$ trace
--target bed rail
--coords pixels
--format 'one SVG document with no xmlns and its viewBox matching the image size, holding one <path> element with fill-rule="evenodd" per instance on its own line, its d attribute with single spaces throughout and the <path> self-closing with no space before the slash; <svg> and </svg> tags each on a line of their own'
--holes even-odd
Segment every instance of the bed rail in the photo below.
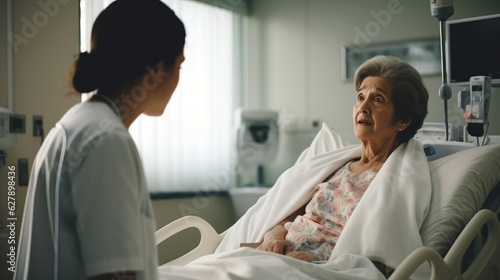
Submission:
<svg viewBox="0 0 500 280">
<path fill-rule="evenodd" d="M 421 247 L 412 252 L 409 256 L 408 255 L 389 278 L 391 280 L 410 279 L 410 277 L 417 268 L 428 260 L 432 264 L 432 269 L 431 279 L 462 279 L 460 275 L 453 275 L 450 268 L 436 250 L 430 247 Z"/>
<path fill-rule="evenodd" d="M 212 254 L 222 239 L 223 235 L 218 234 L 212 226 L 208 222 L 201 218 L 196 216 L 185 216 L 174 221 L 157 230 L 155 234 L 156 246 L 173 235 L 188 228 L 194 227 L 200 231 L 201 238 L 198 246 L 186 254 L 178 258 L 167 263 L 169 265 L 184 265 L 198 258 L 208 254 Z"/>
<path fill-rule="evenodd" d="M 398 267 L 389 279 L 409 279 L 413 272 L 423 263 L 429 261 L 432 266 L 432 272 L 431 279 L 477 279 L 500 280 L 500 222 L 497 216 L 490 210 L 484 209 L 475 214 L 458 237 L 446 255 L 444 259 L 433 249 L 429 247 L 421 247 L 410 254 Z M 488 233 L 486 241 L 474 260 L 463 274 L 461 270 L 462 259 L 467 249 L 475 237 L 482 229 L 486 224 L 488 228 Z"/>
<path fill-rule="evenodd" d="M 467 249 L 476 235 L 480 232 L 484 225 L 487 225 L 488 232 L 486 240 L 483 246 L 472 263 L 463 274 L 463 279 L 477 279 L 500 280 L 500 222 L 495 214 L 490 210 L 486 209 L 482 209 L 471 219 L 454 243 L 447 254 L 444 259 L 446 263 L 450 264 L 451 269 L 456 272 L 460 272 L 461 268 L 461 260 Z"/>
</svg>

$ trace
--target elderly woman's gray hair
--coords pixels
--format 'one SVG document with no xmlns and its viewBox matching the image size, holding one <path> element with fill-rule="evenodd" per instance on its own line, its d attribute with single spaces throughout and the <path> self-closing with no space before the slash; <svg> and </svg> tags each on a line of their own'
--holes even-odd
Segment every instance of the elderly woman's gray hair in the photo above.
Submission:
<svg viewBox="0 0 500 280">
<path fill-rule="evenodd" d="M 394 105 L 394 110 L 393 122 L 394 124 L 400 120 L 407 120 L 411 119 L 411 123 L 408 128 L 398 133 L 397 137 L 401 144 L 411 139 L 422 126 L 424 120 L 428 112 L 427 108 L 429 96 L 428 92 L 423 83 L 421 75 L 409 64 L 398 58 L 390 56 L 376 56 L 364 62 L 357 70 L 355 76 L 355 89 L 358 91 L 364 79 L 371 76 L 385 78 L 391 84 L 392 96 L 392 102 Z"/>
</svg>

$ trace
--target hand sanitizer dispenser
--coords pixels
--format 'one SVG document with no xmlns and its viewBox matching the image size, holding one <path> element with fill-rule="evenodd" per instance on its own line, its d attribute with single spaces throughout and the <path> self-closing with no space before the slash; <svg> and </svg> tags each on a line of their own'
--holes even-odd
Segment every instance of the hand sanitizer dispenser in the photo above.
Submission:
<svg viewBox="0 0 500 280">
<path fill-rule="evenodd" d="M 236 149 L 238 162 L 243 172 L 247 172 L 257 169 L 257 175 L 256 186 L 264 186 L 265 181 L 264 176 L 263 164 L 271 162 L 275 159 L 277 154 L 279 141 L 278 134 L 278 112 L 264 109 L 238 109 L 235 113 L 236 141 Z"/>
</svg>

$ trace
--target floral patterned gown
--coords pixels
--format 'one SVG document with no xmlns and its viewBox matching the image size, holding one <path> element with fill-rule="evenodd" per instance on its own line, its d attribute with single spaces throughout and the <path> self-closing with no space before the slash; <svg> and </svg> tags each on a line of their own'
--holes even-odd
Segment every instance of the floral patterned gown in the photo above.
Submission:
<svg viewBox="0 0 500 280">
<path fill-rule="evenodd" d="M 316 186 L 317 191 L 305 208 L 305 214 L 297 216 L 293 222 L 286 223 L 285 226 L 288 232 L 285 238 L 292 247 L 294 251 L 303 251 L 312 253 L 316 257 L 316 261 L 327 261 L 343 229 L 352 213 L 363 195 L 380 168 L 380 167 L 370 169 L 359 174 L 350 172 L 349 167 L 350 161 L 334 173 L 332 177 L 326 182 L 321 183 Z"/>
</svg>

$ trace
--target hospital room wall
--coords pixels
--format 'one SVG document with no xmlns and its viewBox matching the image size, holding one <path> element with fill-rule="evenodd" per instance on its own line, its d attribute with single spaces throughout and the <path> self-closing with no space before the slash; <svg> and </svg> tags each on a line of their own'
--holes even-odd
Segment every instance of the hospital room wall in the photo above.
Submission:
<svg viewBox="0 0 500 280">
<path fill-rule="evenodd" d="M 2 40 L 0 40 L 0 66 L 1 64 L 0 71 L 0 107 L 8 107 L 7 90 L 7 59 L 6 61 L 7 53 L 7 45 L 4 41 L 4 35 L 7 28 L 7 24 L 6 20 L 0 20 L 0 33 L 2 36 Z M 6 14 L 7 7 L 3 4 L 3 0 L 0 5 L 0 13 L 2 19 L 6 17 L 2 16 Z"/>
<path fill-rule="evenodd" d="M 41 139 L 32 135 L 33 115 L 39 115 L 43 117 L 45 135 L 67 109 L 80 100 L 78 95 L 68 95 L 67 80 L 73 56 L 78 53 L 79 47 L 78 20 L 79 16 L 77 0 L 40 1 L 12 0 L 12 34 L 15 34 L 13 44 L 8 43 L 6 16 L 7 15 L 6 0 L 1 0 L 0 5 L 0 106 L 8 108 L 7 71 L 7 47 L 12 49 L 13 71 L 13 113 L 26 115 L 26 133 L 16 135 L 15 147 L 5 150 L 7 154 L 6 166 L 17 166 L 18 158 L 26 158 L 30 167 L 41 144 Z M 7 236 L 11 232 L 6 228 L 7 206 L 7 167 L 0 167 L 0 279 L 11 279 L 4 273 L 9 273 L 6 260 L 8 251 Z M 19 242 L 19 232 L 27 188 L 23 186 L 16 186 L 15 216 L 17 216 L 15 240 Z M 52 2 L 56 4 L 46 10 L 38 2 Z M 21 174 L 16 170 L 16 178 Z"/>
<path fill-rule="evenodd" d="M 245 22 L 245 48 L 244 101 L 246 106 L 257 106 L 277 110 L 284 116 L 281 122 L 283 132 L 281 140 L 287 143 L 280 146 L 277 161 L 266 166 L 267 180 L 272 183 L 293 161 L 280 159 L 290 153 L 297 154 L 297 150 L 304 149 L 303 141 L 296 147 L 286 144 L 293 142 L 297 135 L 313 135 L 317 129 L 312 126 L 313 121 L 325 122 L 335 129 L 350 143 L 358 143 L 353 133 L 352 120 L 352 109 L 354 94 L 352 82 L 341 81 L 341 45 L 347 44 L 360 46 L 365 43 L 403 42 L 421 39 L 439 38 L 439 22 L 430 15 L 430 1 L 392 0 L 353 0 L 349 1 L 333 0 L 253 0 L 252 14 Z M 454 0 L 455 13 L 449 20 L 500 13 L 500 0 Z M 441 83 L 441 75 L 423 77 L 430 96 L 428 122 L 444 122 L 443 102 L 438 95 L 438 90 Z M 449 122 L 455 125 L 463 125 L 462 112 L 457 108 L 456 94 L 461 88 L 452 87 L 453 97 L 448 101 L 449 115 Z M 492 94 L 490 116 L 490 120 L 500 120 L 500 111 L 493 109 L 500 107 L 500 89 L 496 88 Z M 492 134 L 500 134 L 500 122 L 493 121 L 488 131 Z M 366 28 L 371 28 L 370 33 L 366 32 Z"/>
</svg>

